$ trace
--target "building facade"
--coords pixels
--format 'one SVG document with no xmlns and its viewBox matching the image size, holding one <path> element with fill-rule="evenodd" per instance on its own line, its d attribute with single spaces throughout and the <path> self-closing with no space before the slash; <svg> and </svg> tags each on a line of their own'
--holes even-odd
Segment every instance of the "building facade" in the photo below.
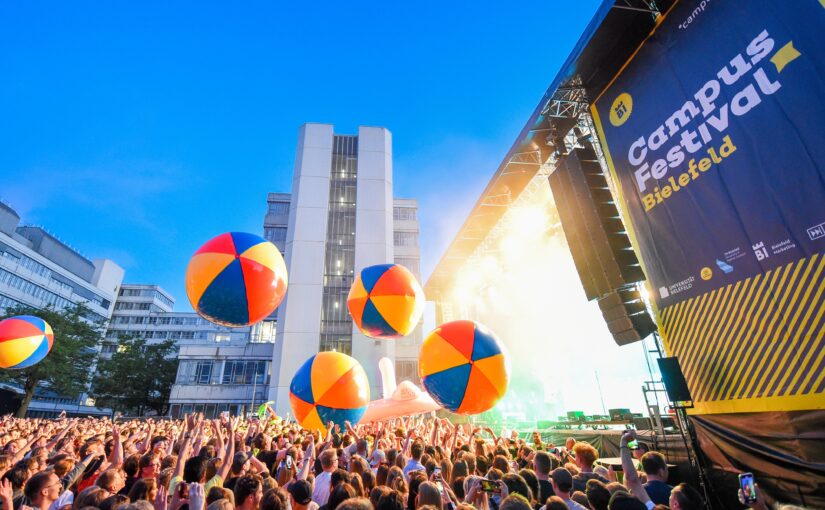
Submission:
<svg viewBox="0 0 825 510">
<path fill-rule="evenodd" d="M 95 321 L 106 321 L 110 319 L 124 274 L 123 269 L 109 259 L 89 260 L 39 226 L 20 226 L 20 216 L 8 205 L 0 203 L 0 310 L 15 306 L 24 305 L 40 308 L 51 306 L 59 310 L 82 302 L 89 308 L 88 319 Z M 76 398 L 59 395 L 44 387 L 39 387 L 29 407 L 29 416 L 46 416 L 55 415 L 65 410 L 68 414 L 100 414 L 106 412 L 94 407 L 86 395 Z"/>
<path fill-rule="evenodd" d="M 118 349 L 120 338 L 126 336 L 144 338 L 151 344 L 173 339 L 177 346 L 178 371 L 170 393 L 170 416 L 177 417 L 190 412 L 203 412 L 206 418 L 215 418 L 223 411 L 238 414 L 248 410 L 256 402 L 260 404 L 267 395 L 273 342 L 275 335 L 275 320 L 264 320 L 250 327 L 233 328 L 217 325 L 192 312 L 173 312 L 174 298 L 157 285 L 123 284 L 120 291 L 102 348 L 102 356 L 109 357 Z"/>
<path fill-rule="evenodd" d="M 379 127 L 359 127 L 357 135 L 335 135 L 331 124 L 306 124 L 300 128 L 286 236 L 286 261 L 290 279 L 288 292 L 278 314 L 279 327 L 273 354 L 273 381 L 268 399 L 275 401 L 279 413 L 289 411 L 289 385 L 298 368 L 310 357 L 320 351 L 333 350 L 352 355 L 361 363 L 368 375 L 374 396 L 380 393 L 379 359 L 386 356 L 395 361 L 395 342 L 374 340 L 361 334 L 353 324 L 346 306 L 346 299 L 355 276 L 364 267 L 394 260 L 393 234 L 392 147 L 390 131 Z"/>
<path fill-rule="evenodd" d="M 416 200 L 395 198 L 393 204 L 393 232 L 394 262 L 403 266 L 410 270 L 419 282 L 421 282 L 420 265 L 419 224 L 417 215 L 418 205 Z M 423 316 L 418 325 L 411 334 L 396 341 L 396 354 L 395 369 L 397 382 L 404 380 L 409 380 L 417 384 L 421 383 L 418 372 L 418 358 L 422 340 Z"/>
</svg>

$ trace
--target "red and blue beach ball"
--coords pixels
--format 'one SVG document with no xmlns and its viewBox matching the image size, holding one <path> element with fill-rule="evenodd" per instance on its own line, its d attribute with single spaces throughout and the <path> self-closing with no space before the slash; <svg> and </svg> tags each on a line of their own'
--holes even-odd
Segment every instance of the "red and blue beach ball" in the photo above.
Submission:
<svg viewBox="0 0 825 510">
<path fill-rule="evenodd" d="M 290 403 L 297 422 L 303 427 L 310 430 L 319 429 L 326 434 L 326 425 L 331 421 L 343 427 L 345 420 L 355 425 L 364 414 L 370 401 L 370 390 L 368 377 L 359 362 L 346 354 L 330 351 L 318 352 L 310 358 L 298 369 L 290 384 Z"/>
<path fill-rule="evenodd" d="M 469 320 L 458 320 L 441 325 L 428 335 L 422 344 L 419 359 L 419 372 L 423 385 L 431 397 L 444 408 L 459 414 L 477 414 L 491 409 L 506 392 L 509 382 L 509 368 L 503 345 L 493 332 L 481 325 Z"/>
<path fill-rule="evenodd" d="M 287 271 L 283 258 L 275 245 L 259 236 L 247 233 L 232 232 L 222 234 L 208 241 L 192 257 L 186 270 L 186 292 L 192 306 L 201 316 L 217 324 L 234 327 L 246 326 L 261 321 L 273 312 L 281 302 L 287 289 Z"/>
<path fill-rule="evenodd" d="M 27 368 L 43 360 L 51 350 L 54 340 L 54 335 L 51 326 L 40 318 L 32 316 L 16 316 L 0 321 L 0 368 L 15 369 Z"/>
</svg>

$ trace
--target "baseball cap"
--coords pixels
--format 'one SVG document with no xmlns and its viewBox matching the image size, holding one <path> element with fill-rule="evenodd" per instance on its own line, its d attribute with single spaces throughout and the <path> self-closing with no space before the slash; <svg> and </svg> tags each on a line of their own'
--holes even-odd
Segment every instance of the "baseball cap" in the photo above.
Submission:
<svg viewBox="0 0 825 510">
<path fill-rule="evenodd" d="M 312 486 L 305 480 L 295 480 L 286 488 L 297 504 L 304 505 L 308 505 L 312 500 Z"/>
<path fill-rule="evenodd" d="M 385 461 L 386 457 L 384 452 L 379 449 L 375 449 L 371 455 L 369 460 L 370 462 L 370 467 L 375 468 Z"/>
<path fill-rule="evenodd" d="M 235 473 L 240 472 L 244 465 L 249 459 L 248 453 L 244 452 L 237 452 L 234 456 L 232 464 L 232 469 Z"/>
</svg>

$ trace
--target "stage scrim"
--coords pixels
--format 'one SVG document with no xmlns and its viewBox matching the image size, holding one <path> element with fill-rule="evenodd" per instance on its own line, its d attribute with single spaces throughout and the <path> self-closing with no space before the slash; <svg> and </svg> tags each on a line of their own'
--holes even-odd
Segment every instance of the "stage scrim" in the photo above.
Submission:
<svg viewBox="0 0 825 510">
<path fill-rule="evenodd" d="M 677 2 L 610 85 L 599 96 L 591 108 L 637 252 L 647 275 L 660 329 L 668 353 L 679 357 L 695 402 L 694 414 L 706 416 L 696 422 L 702 440 L 716 443 L 706 451 L 718 465 L 729 465 L 736 452 L 763 458 L 764 475 L 771 476 L 769 466 L 801 472 L 800 483 L 822 498 L 823 466 L 806 460 L 823 456 L 821 439 L 812 422 L 794 411 L 825 409 L 825 132 L 825 3 L 817 1 L 699 0 Z M 767 412 L 772 420 L 759 441 L 747 441 L 744 436 L 755 436 L 753 415 L 720 414 Z M 786 433 L 802 448 L 792 448 L 779 439 Z"/>
<path fill-rule="evenodd" d="M 629 220 L 659 314 L 660 326 L 669 353 L 679 356 L 699 411 L 704 413 L 822 408 L 825 374 L 823 277 L 825 242 L 825 52 L 822 42 L 825 8 L 817 2 L 780 2 L 741 0 L 720 2 L 683 2 L 675 7 L 593 107 Z M 704 10 L 694 10 L 696 4 L 706 4 Z"/>
</svg>

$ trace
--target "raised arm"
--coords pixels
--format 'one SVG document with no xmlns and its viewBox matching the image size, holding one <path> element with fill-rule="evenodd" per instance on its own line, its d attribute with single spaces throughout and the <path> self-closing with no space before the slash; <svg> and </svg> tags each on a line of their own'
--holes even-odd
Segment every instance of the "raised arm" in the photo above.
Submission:
<svg viewBox="0 0 825 510">
<path fill-rule="evenodd" d="M 124 460 L 123 447 L 121 441 L 120 432 L 119 428 L 116 424 L 112 423 L 113 447 L 109 459 L 110 466 L 118 468 L 122 466 Z"/>
<path fill-rule="evenodd" d="M 69 422 L 63 430 L 54 437 L 51 441 L 47 443 L 46 447 L 51 453 L 57 445 L 74 426 L 74 422 Z"/>
<path fill-rule="evenodd" d="M 634 464 L 628 444 L 631 441 L 636 439 L 636 431 L 631 429 L 624 433 L 621 438 L 620 443 L 621 461 L 625 479 L 625 484 L 630 490 L 632 495 L 641 501 L 646 504 L 651 501 L 639 477 Z"/>
<path fill-rule="evenodd" d="M 225 480 L 230 471 L 235 452 L 235 422 L 231 417 L 227 424 L 228 439 L 224 453 L 224 459 L 220 469 L 218 470 L 217 475 L 223 480 Z"/>
<path fill-rule="evenodd" d="M 311 438 L 304 455 L 302 468 L 297 477 L 298 480 L 306 480 L 309 474 L 312 465 L 313 465 L 315 457 L 315 451 L 314 436 L 310 435 L 310 439 Z"/>
</svg>

